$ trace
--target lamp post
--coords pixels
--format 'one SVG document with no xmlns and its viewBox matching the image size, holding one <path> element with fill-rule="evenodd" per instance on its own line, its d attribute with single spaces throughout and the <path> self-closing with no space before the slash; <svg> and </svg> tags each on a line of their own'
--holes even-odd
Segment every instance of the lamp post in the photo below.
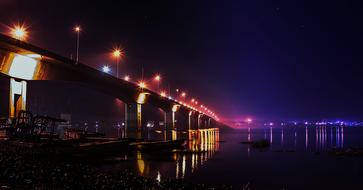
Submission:
<svg viewBox="0 0 363 190">
<path fill-rule="evenodd" d="M 155 75 L 154 79 L 157 83 L 157 91 L 160 92 L 160 84 L 161 78 L 160 74 L 156 74 L 158 75 Z"/>
<path fill-rule="evenodd" d="M 114 49 L 113 54 L 113 56 L 116 60 L 117 69 L 116 74 L 117 72 L 116 76 L 117 74 L 117 78 L 119 78 L 119 60 L 122 54 L 121 50 L 119 49 Z"/>
<path fill-rule="evenodd" d="M 77 39 L 76 52 L 76 64 L 78 64 L 79 56 L 79 44 L 80 34 L 81 28 L 80 26 L 76 26 L 74 29 L 74 31 L 75 31 L 77 35 Z"/>
</svg>

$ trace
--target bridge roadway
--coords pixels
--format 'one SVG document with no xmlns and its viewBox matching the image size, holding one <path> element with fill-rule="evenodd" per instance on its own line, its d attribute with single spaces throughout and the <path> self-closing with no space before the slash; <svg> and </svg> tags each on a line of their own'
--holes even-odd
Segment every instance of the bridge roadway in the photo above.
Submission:
<svg viewBox="0 0 363 190">
<path fill-rule="evenodd" d="M 189 107 L 167 97 L 162 97 L 159 94 L 148 89 L 141 89 L 137 84 L 123 80 L 80 63 L 76 64 L 74 61 L 28 43 L 0 34 L 0 72 L 8 77 L 9 80 L 0 82 L 0 89 L 2 89 L 0 96 L 0 117 L 14 117 L 19 109 L 26 109 L 26 81 L 31 80 L 53 80 L 68 81 L 100 91 L 111 96 L 119 99 L 125 103 L 125 125 L 129 132 L 139 137 L 143 127 L 142 118 L 142 105 L 149 104 L 163 110 L 165 115 L 164 123 L 166 131 L 178 130 L 175 124 L 175 114 L 180 114 L 187 124 L 188 130 L 211 128 L 217 127 L 218 123 L 215 119 L 191 107 Z M 16 86 L 21 86 L 23 90 L 19 90 Z"/>
</svg>

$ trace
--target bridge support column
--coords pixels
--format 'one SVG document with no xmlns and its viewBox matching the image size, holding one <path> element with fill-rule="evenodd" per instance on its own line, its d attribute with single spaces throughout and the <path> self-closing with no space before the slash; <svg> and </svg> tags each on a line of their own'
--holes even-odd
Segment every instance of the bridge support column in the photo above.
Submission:
<svg viewBox="0 0 363 190">
<path fill-rule="evenodd" d="M 164 117 L 165 128 L 164 131 L 164 140 L 176 140 L 177 138 L 176 132 L 177 132 L 176 128 L 175 119 L 175 113 L 177 112 L 171 111 L 167 112 L 165 112 Z"/>
<path fill-rule="evenodd" d="M 194 130 L 198 129 L 198 115 L 195 111 L 191 111 L 189 112 L 188 123 L 188 129 L 190 130 Z"/>
<path fill-rule="evenodd" d="M 197 125 L 197 129 L 202 129 L 203 122 L 202 118 L 203 120 L 203 114 L 198 114 Z"/>
<path fill-rule="evenodd" d="M 190 111 L 188 115 L 188 130 L 191 130 L 192 128 L 192 121 L 193 117 L 192 119 L 193 111 Z"/>
<path fill-rule="evenodd" d="M 11 78 L 10 81 L 10 97 L 9 103 L 10 101 L 9 110 L 9 116 L 12 118 L 17 117 L 18 112 L 21 110 L 26 110 L 26 99 L 27 83 L 25 80 L 17 81 L 13 78 Z"/>
<path fill-rule="evenodd" d="M 133 103 L 127 104 L 126 102 L 125 107 L 125 129 L 127 136 L 127 137 L 142 138 L 142 106 L 141 104 Z"/>
<path fill-rule="evenodd" d="M 209 117 L 207 118 L 206 119 L 206 128 L 211 128 L 211 118 Z"/>
</svg>

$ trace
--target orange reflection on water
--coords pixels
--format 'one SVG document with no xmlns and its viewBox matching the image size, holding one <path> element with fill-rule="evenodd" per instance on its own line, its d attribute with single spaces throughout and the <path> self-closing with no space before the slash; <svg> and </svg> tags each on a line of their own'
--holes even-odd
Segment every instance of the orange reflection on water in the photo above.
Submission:
<svg viewBox="0 0 363 190">
<path fill-rule="evenodd" d="M 183 179 L 188 175 L 194 172 L 202 165 L 207 164 L 208 160 L 214 156 L 215 152 L 219 150 L 219 131 L 216 127 L 212 129 L 208 129 L 190 130 L 185 133 L 188 139 L 187 150 L 174 150 L 169 154 L 165 155 L 174 162 L 172 165 L 167 164 L 153 161 L 148 158 L 153 157 L 141 151 L 136 151 L 136 161 L 137 171 L 140 175 L 147 176 L 151 175 L 159 181 L 161 177 L 165 178 L 172 177 L 168 174 L 172 173 L 176 179 Z M 155 172 L 152 170 L 156 168 L 157 169 Z"/>
<path fill-rule="evenodd" d="M 219 150 L 219 129 L 217 128 L 211 128 L 209 129 L 189 130 L 188 133 L 188 149 L 191 153 L 192 151 L 191 160 L 191 172 L 193 173 L 198 167 L 199 166 L 205 164 L 209 159 L 213 157 L 214 153 Z"/>
</svg>

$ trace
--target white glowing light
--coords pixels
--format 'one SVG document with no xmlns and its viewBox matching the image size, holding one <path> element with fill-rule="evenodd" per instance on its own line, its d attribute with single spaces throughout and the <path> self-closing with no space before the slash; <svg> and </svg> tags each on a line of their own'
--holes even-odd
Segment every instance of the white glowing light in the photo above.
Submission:
<svg viewBox="0 0 363 190">
<path fill-rule="evenodd" d="M 110 67 L 106 65 L 102 67 L 102 71 L 106 73 L 108 73 L 112 70 L 109 68 Z"/>
</svg>

